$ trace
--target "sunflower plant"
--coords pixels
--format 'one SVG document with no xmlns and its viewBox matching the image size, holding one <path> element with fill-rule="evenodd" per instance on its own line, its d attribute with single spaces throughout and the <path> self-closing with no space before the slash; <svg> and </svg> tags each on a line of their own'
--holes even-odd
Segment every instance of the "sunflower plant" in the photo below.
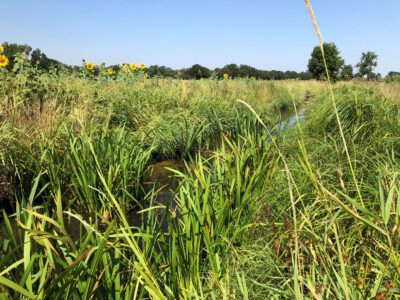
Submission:
<svg viewBox="0 0 400 300">
<path fill-rule="evenodd" d="M 115 73 L 114 69 L 110 67 L 107 69 L 108 76 L 109 75 L 114 75 Z"/>
<path fill-rule="evenodd" d="M 91 61 L 83 61 L 83 65 L 82 69 L 83 75 L 84 77 L 91 76 L 95 74 L 96 68 L 93 62 Z"/>
<path fill-rule="evenodd" d="M 138 70 L 137 69 L 137 65 L 135 63 L 131 63 L 130 65 L 130 69 L 134 71 Z"/>
<path fill-rule="evenodd" d="M 6 67 L 9 63 L 9 61 L 8 57 L 4 55 L 0 55 L 0 68 L 2 68 Z M 1 47 L 0 50 L 2 49 Z M 1 50 L 0 52 L 2 52 Z"/>
<path fill-rule="evenodd" d="M 91 71 L 89 72 L 94 72 L 94 64 L 91 62 L 86 62 L 85 65 L 86 70 Z"/>
</svg>

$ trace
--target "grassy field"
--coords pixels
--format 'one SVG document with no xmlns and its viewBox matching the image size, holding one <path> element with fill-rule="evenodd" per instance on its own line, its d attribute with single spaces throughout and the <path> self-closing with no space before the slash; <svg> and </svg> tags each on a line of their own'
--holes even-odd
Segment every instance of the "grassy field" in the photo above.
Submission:
<svg viewBox="0 0 400 300">
<path fill-rule="evenodd" d="M 191 81 L 118 77 L 114 80 L 106 77 L 91 78 L 69 75 L 19 73 L 13 75 L 2 72 L 0 91 L 0 206 L 3 210 L 0 228 L 0 296 L 5 299 L 136 299 L 396 299 L 400 297 L 400 196 L 399 192 L 400 108 L 400 83 L 335 83 L 332 92 L 328 84 L 312 81 L 205 80 Z M 145 187 L 146 176 L 154 164 L 171 159 L 180 162 L 180 167 L 170 171 L 178 179 L 170 198 L 158 201 L 163 189 L 156 181 L 153 187 Z M 301 112 L 305 111 L 305 118 L 286 129 L 276 129 L 275 124 Z"/>
</svg>

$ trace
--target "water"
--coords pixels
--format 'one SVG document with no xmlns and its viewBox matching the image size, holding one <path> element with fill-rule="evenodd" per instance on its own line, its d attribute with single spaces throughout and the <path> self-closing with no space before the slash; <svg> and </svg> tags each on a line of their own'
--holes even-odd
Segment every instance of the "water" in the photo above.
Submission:
<svg viewBox="0 0 400 300">
<path fill-rule="evenodd" d="M 148 186 L 156 184 L 160 186 L 164 186 L 173 187 L 178 183 L 174 179 L 174 173 L 167 168 L 178 170 L 182 172 L 185 168 L 185 163 L 181 160 L 165 160 L 163 161 L 157 162 L 151 166 L 147 173 L 145 174 L 143 184 Z"/>
<path fill-rule="evenodd" d="M 182 172 L 185 170 L 185 163 L 180 160 L 166 160 L 154 164 L 146 175 L 144 181 L 145 189 L 148 191 L 155 186 L 159 191 L 156 198 L 156 204 L 160 204 L 163 205 L 168 204 L 173 206 L 175 204 L 172 201 L 174 196 L 174 192 L 179 184 L 179 180 L 175 177 L 173 172 L 166 168 L 174 169 L 178 170 Z M 297 123 L 297 118 L 300 123 L 305 117 L 305 111 L 303 110 L 298 113 L 297 117 L 294 115 L 276 124 L 271 132 L 280 132 L 284 130 L 288 129 L 292 127 Z"/>
<path fill-rule="evenodd" d="M 167 204 L 172 197 L 173 199 L 173 191 L 179 186 L 179 181 L 174 172 L 168 169 L 172 169 L 184 172 L 186 167 L 184 161 L 180 160 L 165 160 L 156 163 L 151 166 L 149 170 L 145 175 L 143 182 L 143 185 L 146 192 L 150 191 L 154 188 L 159 191 L 157 194 L 155 202 L 162 205 Z"/>
<path fill-rule="evenodd" d="M 172 201 L 174 197 L 174 192 L 177 188 L 180 182 L 173 172 L 167 168 L 178 170 L 183 172 L 186 168 L 185 163 L 180 160 L 165 160 L 153 164 L 145 175 L 143 181 L 144 192 L 146 193 L 150 192 L 153 188 L 158 191 L 155 198 L 155 202 L 153 205 L 175 205 Z M 74 218 L 66 217 L 64 221 L 68 233 L 75 239 L 80 240 L 81 235 L 85 232 L 82 223 Z M 127 219 L 132 226 L 139 227 L 145 219 L 138 213 L 138 209 L 136 208 L 127 213 Z M 12 230 L 15 237 L 23 236 L 23 230 L 18 224 L 15 218 L 11 218 L 10 221 Z M 7 237 L 7 229 L 3 219 L 2 221 L 0 215 L 0 239 L 3 239 Z M 91 217 L 83 211 L 77 213 L 83 214 L 83 219 L 87 220 Z M 100 221 L 99 226 L 105 229 L 107 224 Z M 163 224 L 163 230 L 167 230 L 167 224 Z M 149 204 L 143 203 L 143 209 Z"/>
<path fill-rule="evenodd" d="M 305 111 L 303 110 L 298 113 L 296 119 L 296 115 L 294 115 L 279 122 L 275 125 L 267 129 L 266 135 L 270 138 L 273 136 L 283 132 L 292 127 L 297 123 L 297 118 L 300 123 L 305 117 Z"/>
<path fill-rule="evenodd" d="M 169 168 L 183 172 L 187 169 L 183 160 L 166 160 L 154 163 L 145 174 L 143 181 L 144 192 L 147 193 L 152 191 L 153 189 L 157 191 L 155 201 L 152 205 L 167 205 L 174 206 L 173 197 L 174 199 L 174 194 L 179 185 L 179 180 Z M 300 122 L 305 118 L 305 111 L 300 111 L 297 117 L 294 115 L 278 123 L 268 131 L 274 136 L 277 132 L 281 132 L 294 126 L 298 120 Z M 67 230 L 71 233 L 72 236 L 79 236 L 82 229 L 82 226 L 78 220 L 70 220 L 66 222 L 67 226 Z M 143 222 L 136 209 L 129 212 L 127 217 L 133 226 L 141 226 L 140 222 Z M 0 216 L 0 238 L 4 237 L 3 233 L 5 229 L 3 221 Z M 13 230 L 18 230 L 16 221 L 11 219 Z M 143 208 L 145 208 L 147 204 L 143 204 Z"/>
<path fill-rule="evenodd" d="M 296 124 L 297 120 L 300 122 L 305 118 L 305 111 L 301 111 L 297 114 L 297 118 L 296 119 L 296 115 L 294 115 L 289 118 L 282 121 L 277 124 L 276 123 L 276 128 L 278 128 L 278 130 L 290 128 Z"/>
</svg>

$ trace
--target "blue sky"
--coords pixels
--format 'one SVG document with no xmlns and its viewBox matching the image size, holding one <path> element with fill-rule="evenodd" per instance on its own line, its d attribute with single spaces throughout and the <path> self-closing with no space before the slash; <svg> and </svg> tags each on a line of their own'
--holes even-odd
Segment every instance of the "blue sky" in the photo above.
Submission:
<svg viewBox="0 0 400 300">
<path fill-rule="evenodd" d="M 197 63 L 212 68 L 230 63 L 248 64 L 258 68 L 301 71 L 306 70 L 309 57 L 313 47 L 319 44 L 303 0 L 158 0 L 132 1 L 74 0 L 1 0 L 2 14 L 0 20 L 0 41 L 30 44 L 34 48 L 39 48 L 49 56 L 69 64 L 80 64 L 83 57 L 96 63 L 104 62 L 111 64 L 126 62 L 166 65 L 174 68 L 187 67 Z M 400 71 L 400 0 L 311 0 L 325 41 L 335 42 L 347 64 L 356 65 L 363 51 L 375 51 L 379 56 L 378 72 L 385 74 L 392 70 Z"/>
</svg>

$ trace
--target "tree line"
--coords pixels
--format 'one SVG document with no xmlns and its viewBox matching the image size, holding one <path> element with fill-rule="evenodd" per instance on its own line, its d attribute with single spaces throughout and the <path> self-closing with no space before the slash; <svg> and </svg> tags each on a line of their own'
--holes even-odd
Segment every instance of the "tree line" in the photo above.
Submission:
<svg viewBox="0 0 400 300">
<path fill-rule="evenodd" d="M 379 73 L 375 73 L 374 70 L 378 64 L 378 56 L 375 52 L 371 51 L 362 52 L 360 60 L 355 66 L 358 72 L 354 72 L 353 66 L 345 63 L 345 60 L 340 56 L 340 52 L 334 43 L 323 43 L 323 52 L 320 46 L 315 47 L 312 52 L 308 64 L 308 70 L 314 79 L 321 80 L 327 80 L 327 72 L 328 70 L 329 77 L 332 81 L 343 80 L 351 80 L 355 78 L 367 80 L 378 80 L 382 79 L 382 75 Z M 394 78 L 399 78 L 400 72 L 390 71 L 386 77 L 387 79 Z"/>
<path fill-rule="evenodd" d="M 221 68 L 217 68 L 213 70 L 207 68 L 198 64 L 191 66 L 193 67 L 182 69 L 177 71 L 180 77 L 184 79 L 216 78 L 221 79 L 227 76 L 230 78 L 248 78 L 268 80 L 276 80 L 293 79 L 308 80 L 312 79 L 311 73 L 307 72 L 284 71 L 272 70 L 269 71 L 257 69 L 248 65 L 228 64 Z"/>
<path fill-rule="evenodd" d="M 299 79 L 304 80 L 309 80 L 313 78 L 309 72 L 282 71 L 274 70 L 260 70 L 250 66 L 246 65 L 229 64 L 221 68 L 211 69 L 197 64 L 196 64 L 188 68 L 184 68 L 175 70 L 165 66 L 153 65 L 146 68 L 146 73 L 151 77 L 155 76 L 188 79 L 224 78 L 225 73 L 231 78 L 252 78 L 270 80 Z M 39 49 L 33 50 L 31 46 L 27 45 L 14 44 L 5 42 L 3 43 L 4 53 L 10 60 L 6 69 L 13 70 L 15 63 L 15 56 L 19 53 L 24 53 L 29 59 L 31 65 L 41 70 L 47 71 L 51 69 L 60 69 L 74 71 L 80 70 L 81 66 L 70 66 L 53 59 L 49 58 Z M 110 67 L 117 72 L 121 69 L 121 65 L 111 65 Z"/>
<path fill-rule="evenodd" d="M 378 80 L 382 78 L 381 74 L 373 72 L 377 65 L 378 56 L 375 52 L 369 51 L 362 53 L 360 61 L 354 66 L 359 70 L 356 74 L 352 65 L 346 64 L 337 47 L 334 43 L 323 43 L 323 53 L 319 46 L 315 47 L 308 62 L 308 70 L 304 72 L 269 70 L 261 70 L 248 65 L 228 64 L 221 68 L 212 69 L 196 64 L 188 68 L 179 69 L 175 70 L 165 66 L 153 65 L 146 68 L 145 72 L 151 77 L 166 77 L 186 79 L 228 78 L 249 78 L 267 80 L 280 80 L 291 79 L 308 80 L 312 79 L 323 80 L 327 80 L 326 75 L 325 62 L 331 81 L 344 80 L 351 80 L 354 78 L 360 78 L 368 80 Z M 28 58 L 30 64 L 40 70 L 47 71 L 54 69 L 68 71 L 78 71 L 81 67 L 67 65 L 54 59 L 48 57 L 39 49 L 33 50 L 32 46 L 6 42 L 2 44 L 4 49 L 3 54 L 9 58 L 9 63 L 6 68 L 12 71 L 14 68 L 16 55 L 23 52 Z M 385 78 L 399 78 L 400 72 L 391 71 Z M 119 64 L 110 66 L 114 71 L 118 72 L 121 67 Z M 324 63 L 323 54 L 326 58 Z"/>
<path fill-rule="evenodd" d="M 30 46 L 26 44 L 20 44 L 4 42 L 2 45 L 4 49 L 2 54 L 9 58 L 9 63 L 6 67 L 8 70 L 13 71 L 16 60 L 17 55 L 22 53 L 26 55 L 29 59 L 30 64 L 35 67 L 41 70 L 49 71 L 50 69 L 57 68 L 70 68 L 70 67 L 54 59 L 47 57 L 45 53 L 44 53 L 39 49 L 34 49 Z"/>
</svg>

